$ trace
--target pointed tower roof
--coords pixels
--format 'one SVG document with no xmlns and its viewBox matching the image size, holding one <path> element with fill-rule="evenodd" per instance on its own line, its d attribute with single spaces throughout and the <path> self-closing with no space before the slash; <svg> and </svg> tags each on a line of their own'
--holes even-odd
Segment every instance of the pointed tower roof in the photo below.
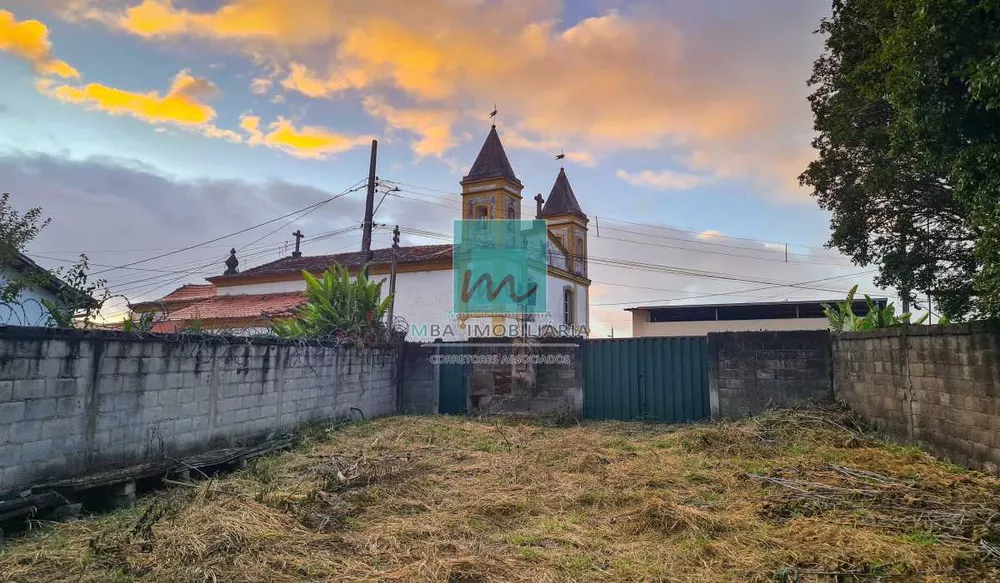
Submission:
<svg viewBox="0 0 1000 583">
<path fill-rule="evenodd" d="M 539 215 L 539 218 L 562 215 L 575 215 L 587 219 L 586 215 L 582 210 L 577 200 L 564 170 L 561 168 L 559 174 L 551 191 Z"/>
<path fill-rule="evenodd" d="M 477 157 L 468 174 L 463 178 L 463 182 L 494 178 L 504 178 L 522 187 L 521 183 L 514 173 L 494 125 L 493 125 Z"/>
</svg>

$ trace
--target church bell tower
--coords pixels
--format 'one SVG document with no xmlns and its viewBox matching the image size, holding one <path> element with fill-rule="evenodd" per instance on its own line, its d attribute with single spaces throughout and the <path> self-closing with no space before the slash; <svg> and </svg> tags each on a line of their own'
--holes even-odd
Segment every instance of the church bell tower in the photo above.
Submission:
<svg viewBox="0 0 1000 583">
<path fill-rule="evenodd" d="M 468 174 L 461 180 L 463 205 L 462 220 L 497 220 L 502 219 L 519 220 L 521 216 L 521 192 L 524 186 L 514 173 L 499 137 L 495 125 L 493 125 L 477 157 Z"/>
</svg>

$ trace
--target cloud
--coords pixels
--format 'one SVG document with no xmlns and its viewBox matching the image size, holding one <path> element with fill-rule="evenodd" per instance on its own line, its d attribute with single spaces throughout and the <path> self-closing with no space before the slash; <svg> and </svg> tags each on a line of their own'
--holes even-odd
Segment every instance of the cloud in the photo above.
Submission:
<svg viewBox="0 0 1000 583">
<path fill-rule="evenodd" d="M 52 46 L 48 36 L 48 29 L 46 25 L 36 20 L 17 21 L 11 12 L 4 10 L 0 10 L 0 51 L 12 53 L 26 60 L 32 64 L 39 75 L 76 79 L 80 78 L 79 72 L 65 61 L 51 58 Z"/>
<path fill-rule="evenodd" d="M 645 170 L 635 173 L 630 173 L 622 169 L 616 171 L 616 176 L 636 186 L 658 189 L 671 190 L 689 190 L 710 181 L 707 177 L 694 174 L 681 173 L 670 170 L 655 171 Z"/>
<path fill-rule="evenodd" d="M 188 71 L 181 71 L 174 78 L 168 91 L 162 96 L 156 91 L 141 93 L 119 89 L 96 83 L 91 83 L 81 87 L 62 85 L 51 87 L 49 91 L 50 95 L 64 102 L 80 104 L 115 115 L 126 115 L 155 124 L 168 123 L 186 126 L 199 126 L 211 122 L 217 115 L 212 107 L 204 103 L 204 99 L 215 95 L 218 89 L 206 79 L 192 77 Z"/>
<path fill-rule="evenodd" d="M 372 136 L 349 136 L 336 133 L 326 128 L 317 126 L 303 126 L 298 128 L 290 121 L 280 116 L 267 126 L 267 133 L 261 129 L 261 121 L 259 117 L 251 114 L 244 114 L 240 119 L 240 126 L 249 136 L 248 143 L 252 145 L 261 145 L 280 150 L 298 157 L 323 159 L 332 154 L 343 152 L 371 142 Z"/>
<path fill-rule="evenodd" d="M 302 64 L 293 62 L 289 66 L 289 74 L 280 82 L 283 88 L 300 93 L 308 97 L 317 98 L 329 97 L 349 88 L 360 88 L 365 86 L 367 78 L 363 70 L 359 69 L 347 70 L 322 78 Z"/>
<path fill-rule="evenodd" d="M 258 77 L 251 80 L 250 89 L 253 94 L 258 95 L 265 95 L 270 91 L 274 81 L 265 77 Z"/>
<path fill-rule="evenodd" d="M 707 230 L 700 232 L 696 235 L 697 239 L 702 240 L 710 240 L 718 238 L 723 237 L 723 233 L 717 230 Z"/>
<path fill-rule="evenodd" d="M 547 153 L 553 156 L 558 153 L 564 153 L 567 159 L 587 167 L 596 166 L 596 159 L 591 153 L 584 151 L 578 151 L 562 152 L 563 148 L 557 139 L 533 139 L 525 136 L 514 128 L 505 128 L 503 132 L 503 142 L 507 148 L 524 149 Z"/>
<path fill-rule="evenodd" d="M 155 254 L 148 249 L 178 249 L 247 227 L 330 198 L 335 193 L 282 180 L 260 182 L 208 179 L 180 180 L 149 165 L 130 160 L 99 157 L 80 159 L 37 153 L 0 154 L 0 172 L 16 206 L 40 206 L 52 222 L 27 249 L 29 253 L 71 259 L 86 251 L 93 262 L 118 265 Z M 315 239 L 322 233 L 354 224 L 364 212 L 364 197 L 345 197 L 330 204 L 336 213 L 315 213 L 247 249 L 241 249 L 274 228 L 274 224 L 212 244 L 143 264 L 142 268 L 178 271 L 175 275 L 123 270 L 104 273 L 113 292 L 123 292 L 132 300 L 157 298 L 184 283 L 204 283 L 203 278 L 221 274 L 230 247 L 237 247 L 243 269 L 279 258 L 279 244 L 290 239 L 290 233 L 300 227 L 308 236 L 303 242 L 306 253 L 328 253 L 359 238 L 360 230 L 332 239 Z M 389 246 L 384 233 L 378 234 L 376 246 Z M 94 228 L 95 224 L 114 225 L 113 229 Z M 38 259 L 52 268 L 61 263 Z"/>
<path fill-rule="evenodd" d="M 368 96 L 362 101 L 366 111 L 371 115 L 385 120 L 389 128 L 409 131 L 420 137 L 412 145 L 413 152 L 419 157 L 430 155 L 441 156 L 456 143 L 452 133 L 452 125 L 455 121 L 456 116 L 455 112 L 436 109 L 398 109 L 387 104 L 384 99 L 374 96 Z"/>
<path fill-rule="evenodd" d="M 394 108 L 470 112 L 498 100 L 502 119 L 524 135 L 539 136 L 593 157 L 634 148 L 654 149 L 691 162 L 690 170 L 718 177 L 748 178 L 762 192 L 791 200 L 809 200 L 794 182 L 809 156 L 810 120 L 805 83 L 813 55 L 820 52 L 822 39 L 810 34 L 829 7 L 820 2 L 732 3 L 725 16 L 699 3 L 620 3 L 618 8 L 574 22 L 566 20 L 565 4 L 557 1 L 379 0 L 220 0 L 210 9 L 195 10 L 169 0 L 132 1 L 126 10 L 90 9 L 85 16 L 147 39 L 200 38 L 252 54 L 267 54 L 287 71 L 281 86 L 309 97 L 327 98 L 350 90 L 392 95 Z"/>
</svg>

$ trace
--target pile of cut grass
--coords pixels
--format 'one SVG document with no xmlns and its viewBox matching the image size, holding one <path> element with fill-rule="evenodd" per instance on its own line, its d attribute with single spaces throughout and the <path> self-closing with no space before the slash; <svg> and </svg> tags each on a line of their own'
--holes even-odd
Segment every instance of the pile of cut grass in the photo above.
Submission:
<svg viewBox="0 0 1000 583">
<path fill-rule="evenodd" d="M 31 532 L 0 547 L 0 579 L 12 581 L 431 581 L 449 582 L 554 581 L 1000 581 L 1000 572 L 988 553 L 1000 537 L 992 516 L 1000 516 L 1000 480 L 943 463 L 914 448 L 892 446 L 860 428 L 842 411 L 807 410 L 769 413 L 746 421 L 680 426 L 632 423 L 588 423 L 573 427 L 553 427 L 543 422 L 436 417 L 396 417 L 340 426 L 311 435 L 293 451 L 256 460 L 245 471 L 148 496 L 134 508 L 69 523 L 33 523 Z"/>
</svg>

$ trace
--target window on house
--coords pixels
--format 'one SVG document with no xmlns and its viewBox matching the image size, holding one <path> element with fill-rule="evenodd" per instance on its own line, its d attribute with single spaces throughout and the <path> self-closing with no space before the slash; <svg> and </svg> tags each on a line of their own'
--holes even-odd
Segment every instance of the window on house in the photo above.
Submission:
<svg viewBox="0 0 1000 583">
<path fill-rule="evenodd" d="M 586 253 L 584 247 L 584 239 L 581 237 L 576 237 L 574 252 L 576 260 L 575 264 L 576 268 L 575 273 L 582 275 L 586 275 Z"/>
<path fill-rule="evenodd" d="M 566 325 L 570 325 L 574 324 L 574 294 L 572 288 L 566 287 L 568 288 L 564 288 L 563 295 L 564 322 Z"/>
</svg>

